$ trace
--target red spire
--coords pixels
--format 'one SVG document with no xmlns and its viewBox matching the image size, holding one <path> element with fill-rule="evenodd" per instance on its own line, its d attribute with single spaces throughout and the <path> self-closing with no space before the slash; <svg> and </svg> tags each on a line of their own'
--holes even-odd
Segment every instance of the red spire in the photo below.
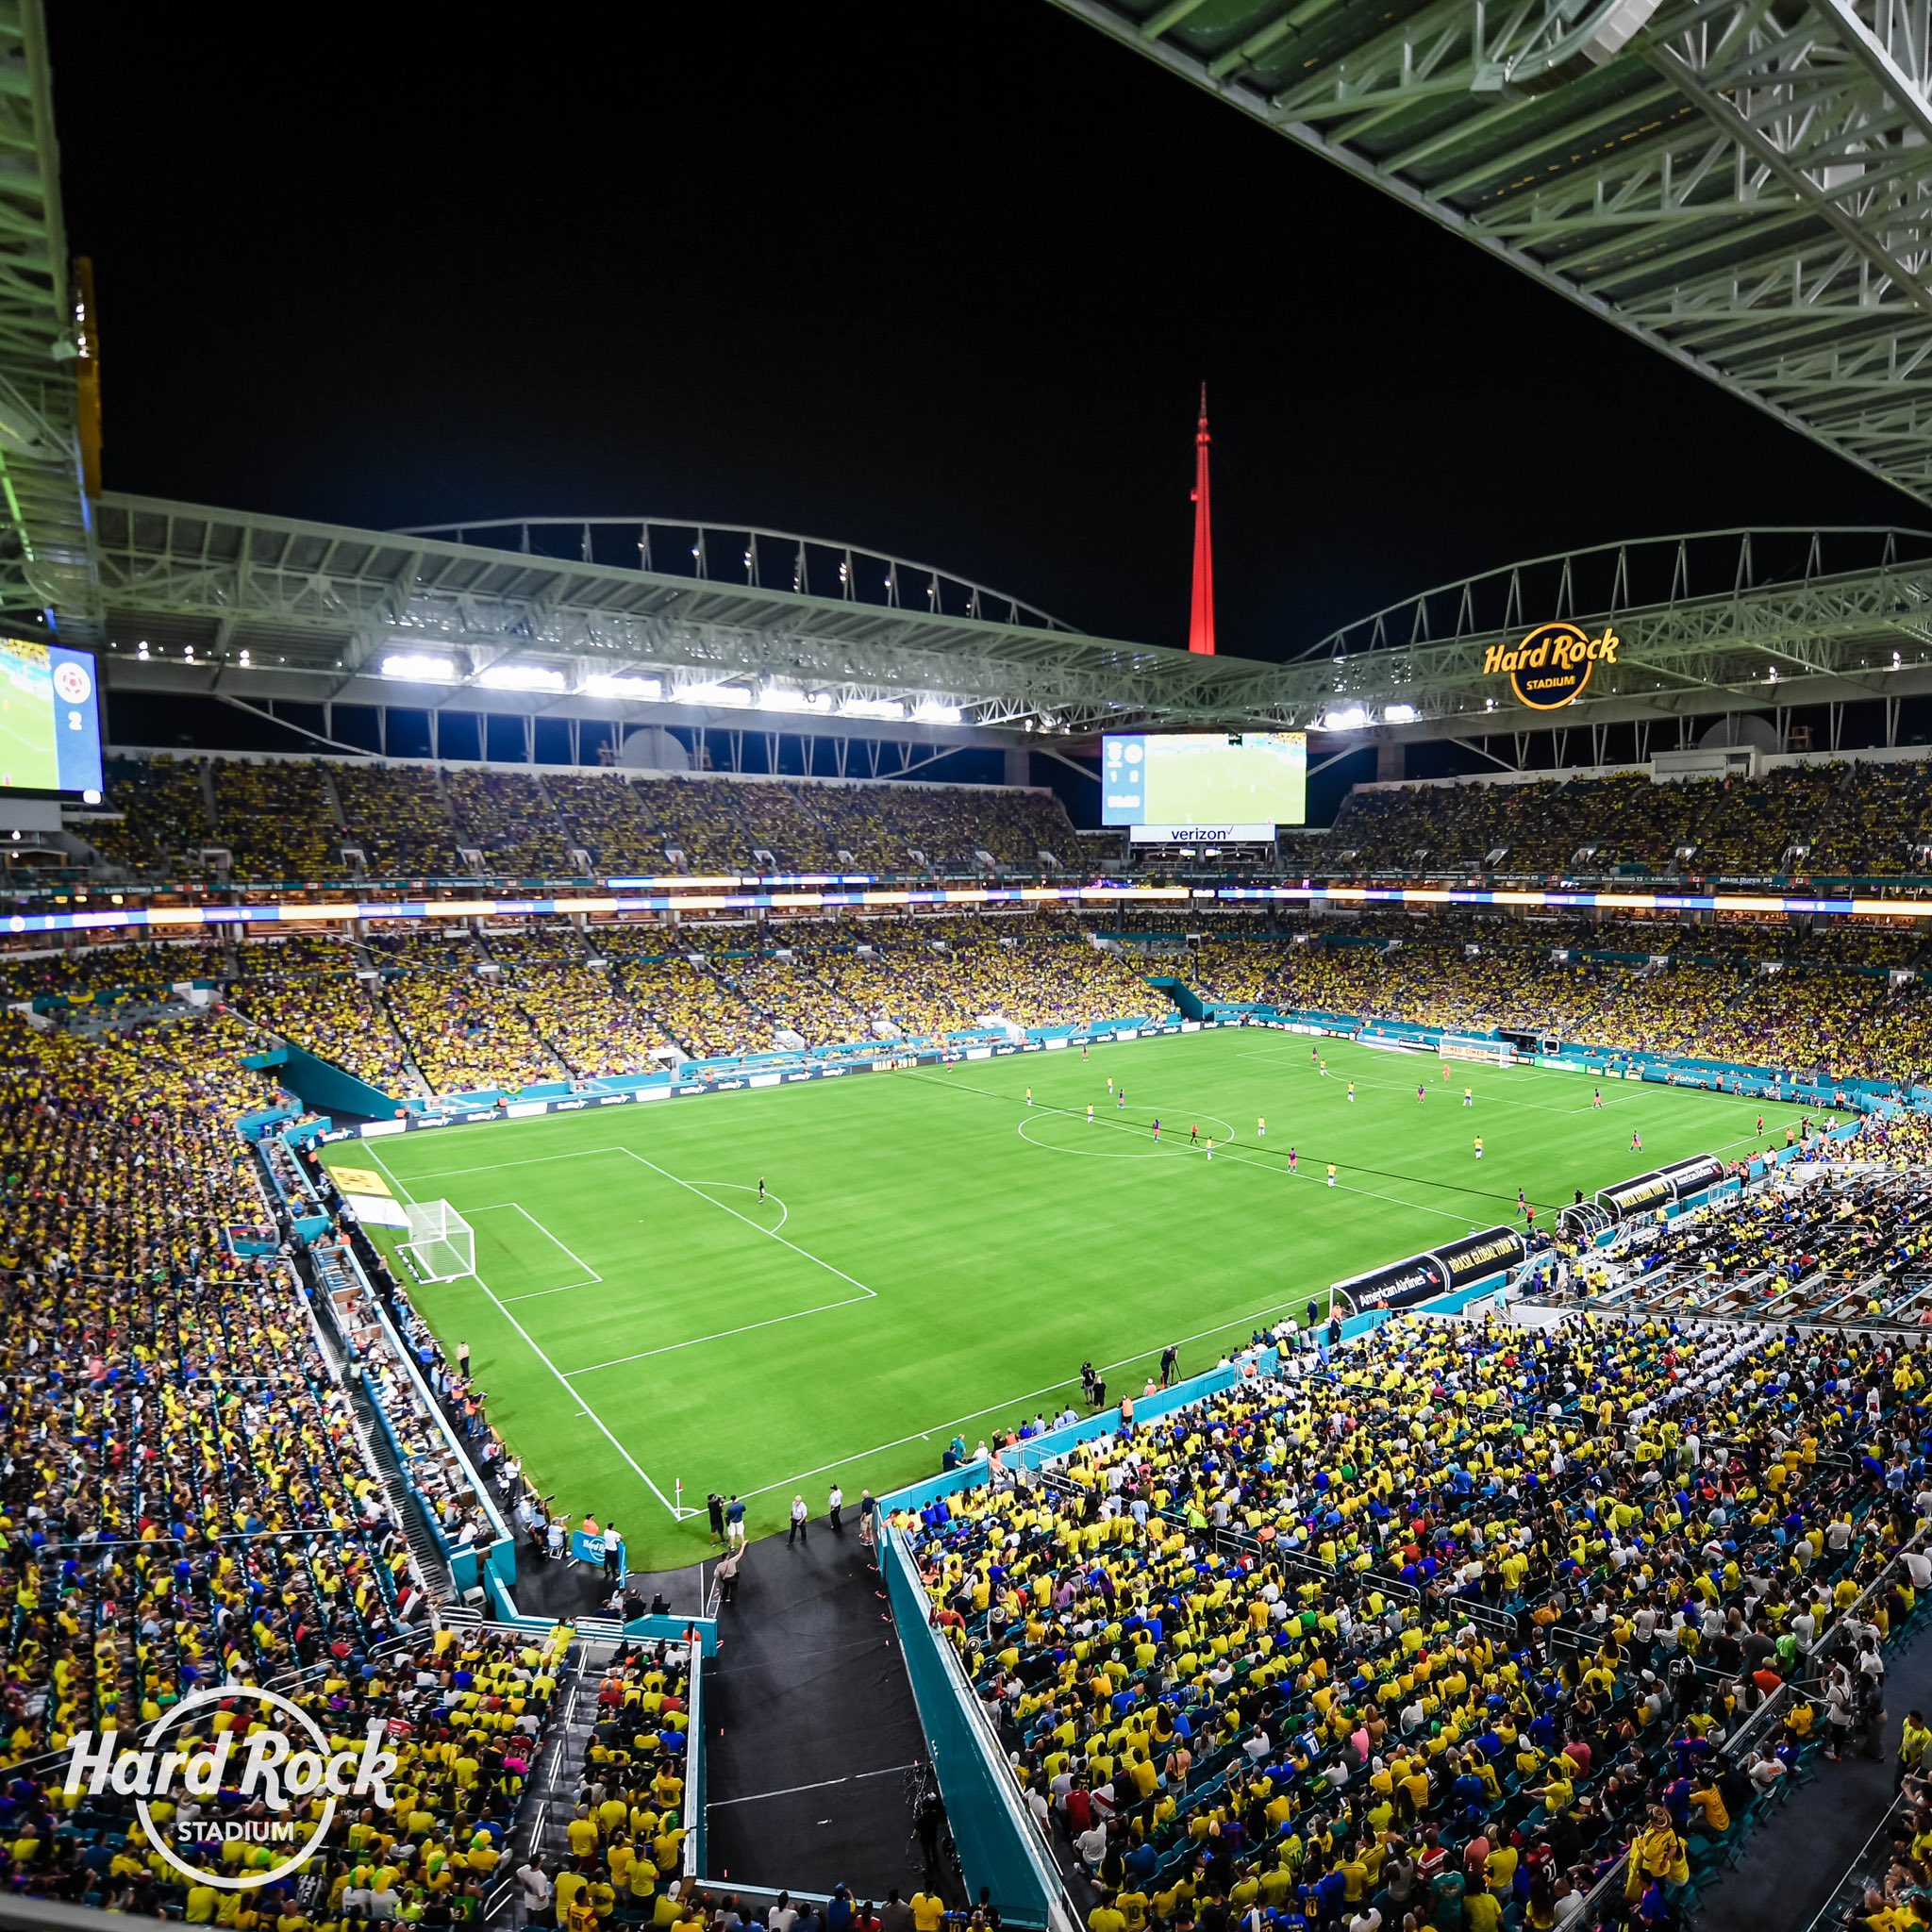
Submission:
<svg viewBox="0 0 1932 1932">
<path fill-rule="evenodd" d="M 1209 433 L 1205 382 L 1202 387 L 1196 439 L 1196 479 L 1191 498 L 1195 506 L 1193 568 L 1189 648 L 1191 653 L 1209 655 L 1215 654 L 1209 485 Z"/>
</svg>

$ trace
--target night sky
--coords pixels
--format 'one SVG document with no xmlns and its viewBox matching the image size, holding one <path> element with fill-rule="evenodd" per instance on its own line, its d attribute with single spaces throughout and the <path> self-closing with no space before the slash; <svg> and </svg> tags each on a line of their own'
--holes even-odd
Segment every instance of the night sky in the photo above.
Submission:
<svg viewBox="0 0 1932 1932">
<path fill-rule="evenodd" d="M 1186 639 L 1194 392 L 1206 378 L 1213 415 L 1221 648 L 1276 658 L 1402 594 L 1468 572 L 1585 541 L 1749 523 L 1924 523 L 1924 510 L 1037 0 L 851 4 L 837 9 L 650 8 L 508 17 L 427 8 L 333 9 L 298 37 L 243 8 L 53 8 L 56 97 L 71 244 L 94 258 L 102 321 L 108 488 L 380 526 L 525 512 L 732 518 L 891 549 L 1010 591 L 1092 632 L 1178 645 Z"/>
</svg>

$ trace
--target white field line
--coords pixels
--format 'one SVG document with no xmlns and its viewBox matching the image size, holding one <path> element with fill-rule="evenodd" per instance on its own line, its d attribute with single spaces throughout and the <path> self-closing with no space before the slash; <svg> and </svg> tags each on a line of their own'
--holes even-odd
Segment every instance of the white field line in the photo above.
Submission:
<svg viewBox="0 0 1932 1932">
<path fill-rule="evenodd" d="M 534 1355 L 553 1375 L 566 1394 L 601 1433 L 626 1464 L 675 1521 L 698 1512 L 693 1508 L 682 1511 L 662 1492 L 624 1444 L 582 1397 L 479 1274 L 472 1277 Z M 407 1202 L 414 1198 L 382 1159 L 377 1152 L 373 1157 Z"/>
<path fill-rule="evenodd" d="M 744 1324 L 740 1326 L 655 1347 L 570 1371 L 570 1376 L 576 1377 L 772 1326 L 778 1325 L 847 1306 L 856 1306 L 875 1297 L 870 1293 L 862 1295 L 853 1295 L 801 1310 Z"/>
<path fill-rule="evenodd" d="M 953 1429 L 964 1423 L 974 1421 L 986 1415 L 992 1414 L 1017 1404 L 1024 1404 L 1072 1387 L 1071 1381 L 1063 1380 L 988 1405 L 970 1412 L 933 1424 L 928 1429 L 891 1440 L 791 1474 L 756 1489 L 740 1491 L 741 1496 L 750 1497 L 793 1487 L 808 1477 L 839 1469 L 911 1442 L 926 1441 L 941 1430 Z M 465 1169 L 454 1169 L 429 1174 L 418 1175 L 419 1179 L 453 1177 L 460 1174 L 491 1172 L 493 1167 L 530 1164 L 560 1158 L 582 1158 L 585 1155 L 614 1153 L 621 1154 L 652 1169 L 690 1191 L 703 1193 L 700 1187 L 683 1180 L 626 1147 L 605 1147 L 580 1150 L 571 1155 L 537 1157 Z M 1311 1300 L 1321 1303 L 1326 1298 L 1327 1291 L 1324 1290 L 1298 1295 L 1251 1311 L 1247 1314 L 1177 1339 L 1176 1346 L 1229 1333 L 1264 1316 L 1277 1314 Z M 875 1298 L 875 1291 L 789 1241 L 782 1241 L 782 1244 L 789 1247 L 805 1258 L 861 1289 L 863 1293 L 825 1306 L 831 1307 L 852 1305 L 862 1299 Z M 609 1433 L 603 1424 L 586 1405 L 585 1412 L 618 1448 L 625 1460 L 647 1485 L 661 1503 L 665 1500 L 656 1486 Z M 1101 1373 L 1105 1374 L 1115 1370 L 1156 1358 L 1160 1351 L 1157 1348 L 1149 1348 L 1114 1362 L 1101 1365 Z M 1393 1205 L 1407 1208 L 1417 1208 L 1416 1204 L 1355 1187 L 1339 1181 L 1336 1190 L 1389 1202 Z M 643 1352 L 643 1356 L 623 1357 L 618 1360 L 641 1359 L 645 1356 L 662 1353 L 691 1345 L 698 1341 L 720 1339 L 746 1330 L 723 1331 L 722 1336 L 696 1338 L 692 1341 L 670 1344 L 667 1348 Z M 567 1378 L 534 1343 L 529 1342 L 532 1349 L 571 1393 L 575 1395 Z M 1545 1070 L 1521 1070 L 1516 1076 L 1520 1079 L 1539 1078 L 1555 1081 L 1560 1077 Z M 1752 1134 L 1723 1143 L 1712 1151 L 1721 1153 L 1730 1148 L 1754 1144 L 1757 1137 Z M 1270 1164 L 1249 1160 L 1225 1150 L 1222 1150 L 1224 1158 L 1242 1160 L 1242 1164 L 1266 1167 L 1267 1172 L 1280 1174 L 1282 1170 Z M 1446 1210 L 1423 1208 L 1419 1210 L 1467 1223 L 1468 1217 L 1452 1214 Z M 370 1149 L 372 1157 L 394 1183 L 400 1188 L 395 1176 L 375 1149 Z M 937 1085 L 953 1086 L 959 1083 L 921 1074 L 913 1075 Z M 1586 1105 L 1570 1108 L 1541 1108 L 1537 1109 L 1563 1113 L 1592 1110 Z M 666 1502 L 665 1506 L 675 1516 L 686 1517 L 701 1513 L 693 1508 L 679 1512 Z M 1606 1108 L 1637 1096 L 1620 1094 L 1606 1100 Z M 1133 1124 L 1108 1121 L 1103 1124 L 1131 1131 Z M 570 1372 L 575 1374 L 590 1374 L 600 1368 L 618 1364 L 597 1364 L 591 1369 Z M 962 1091 L 987 1093 L 988 1097 L 1007 1098 L 1003 1095 L 993 1095 L 987 1090 L 966 1088 Z M 1237 1057 L 1248 1058 L 1259 1058 L 1259 1054 L 1245 1053 Z M 505 1310 L 506 1318 L 510 1320 L 521 1335 L 525 1332 Z M 706 1183 L 710 1186 L 743 1186 L 736 1183 Z M 748 1225 L 758 1226 L 746 1216 L 737 1215 L 739 1219 L 746 1221 Z M 747 1324 L 751 1329 L 773 1324 L 769 1323 Z M 1310 1175 L 1311 1184 L 1321 1185 L 1321 1176 Z M 798 1317 L 788 1316 L 774 1319 L 781 1323 Z M 800 1311 L 807 1314 L 824 1311 L 821 1309 Z M 1096 1124 L 1102 1124 L 1102 1117 L 1096 1112 Z M 1536 1104 L 1517 1102 L 1509 1104 L 1531 1106 Z M 1345 1092 L 1346 1080 L 1344 1075 L 1341 1085 Z M 714 1201 L 711 1205 L 721 1207 L 724 1205 Z M 490 1296 L 494 1301 L 498 1300 L 493 1293 Z M 1404 1087 L 1391 1091 L 1407 1091 Z M 760 1228 L 759 1232 L 774 1232 Z M 1479 1063 L 1469 1062 L 1472 1067 Z M 726 1208 L 727 1212 L 736 1212 Z"/>
<path fill-rule="evenodd" d="M 1479 1217 L 1473 1222 L 1468 1214 L 1407 1201 L 1338 1179 L 1333 1191 L 1352 1193 L 1462 1224 L 1466 1231 L 1474 1232 L 1483 1224 Z M 1220 1158 L 1250 1166 L 1285 1179 L 1299 1179 L 1299 1174 L 1290 1174 L 1285 1168 L 1231 1152 L 1233 1143 L 1214 1151 Z M 965 1083 L 919 1075 L 937 1085 L 1006 1102 L 1007 1096 Z M 1107 1118 L 1097 1110 L 1093 1124 L 1139 1134 L 1146 1132 L 1147 1124 Z M 1033 1140 L 1023 1132 L 1027 1121 L 1037 1110 L 1026 1110 L 1022 1103 L 1022 1118 L 1015 1127 L 1026 1143 L 1041 1151 L 1080 1153 L 1078 1149 L 1057 1148 Z M 1177 1139 L 1174 1152 L 1208 1158 L 1206 1145 L 1195 1148 Z M 1325 1186 L 1325 1174 L 1316 1174 L 1311 1167 L 1310 1182 Z M 1152 1111 L 1137 1104 L 1129 1110 L 1147 1113 L 1152 1120 Z M 1068 1111 L 1066 1118 L 1077 1119 Z M 1066 1112 L 1057 1108 L 1050 1112 Z"/>
<path fill-rule="evenodd" d="M 793 1487 L 807 1477 L 837 1470 L 896 1447 L 923 1441 L 965 1423 L 1074 1387 L 1072 1377 L 1064 1379 L 931 1424 L 926 1430 L 908 1434 L 792 1474 L 757 1489 L 737 1491 L 741 1498 Z M 1277 1314 L 1312 1300 L 1320 1307 L 1329 1296 L 1324 1289 L 1267 1306 L 1211 1327 L 1174 1339 L 1174 1347 L 1229 1333 L 1268 1315 Z M 1140 1362 L 1156 1360 L 1161 1352 L 1158 1346 L 1099 1366 L 1101 1375 Z"/>
<path fill-rule="evenodd" d="M 505 1296 L 503 1301 L 510 1303 L 563 1292 L 586 1286 L 603 1284 L 604 1277 L 517 1201 L 500 1204 L 491 1204 L 467 1209 L 468 1214 L 513 1209 L 521 1214 L 547 1239 L 585 1272 L 586 1279 L 547 1290 Z"/>
<path fill-rule="evenodd" d="M 877 1297 L 877 1291 L 842 1270 L 806 1250 L 774 1228 L 764 1228 L 759 1223 L 705 1193 L 702 1186 L 686 1181 L 630 1149 L 623 1150 L 629 1158 L 693 1194 L 860 1291 L 835 1301 L 718 1332 L 641 1350 L 569 1372 L 572 1376 L 578 1376 L 801 1319 Z M 710 1186 L 739 1186 L 743 1184 L 707 1183 Z M 780 1203 L 786 1220 L 790 1211 Z"/>
</svg>

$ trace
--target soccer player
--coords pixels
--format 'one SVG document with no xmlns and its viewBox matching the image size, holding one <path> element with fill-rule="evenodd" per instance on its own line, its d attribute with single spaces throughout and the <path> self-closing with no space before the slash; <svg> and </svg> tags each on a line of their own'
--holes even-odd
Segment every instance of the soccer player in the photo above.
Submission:
<svg viewBox="0 0 1932 1932">
<path fill-rule="evenodd" d="M 1083 1041 L 1082 1047 L 1082 1056 L 1083 1061 L 1091 1058 L 1090 1049 L 1088 1043 Z"/>
<path fill-rule="evenodd" d="M 1631 1144 L 1631 1148 L 1634 1153 L 1641 1154 L 1642 1148 L 1641 1130 L 1633 1130 Z"/>
<path fill-rule="evenodd" d="M 1210 1162 L 1215 1143 L 1211 1136 L 1206 1141 L 1206 1150 L 1207 1158 Z"/>
<path fill-rule="evenodd" d="M 1520 1186 L 1517 1194 L 1519 1212 L 1526 1213 L 1528 1206 L 1524 1191 Z"/>
<path fill-rule="evenodd" d="M 1425 1083 L 1419 1083 L 1417 1096 L 1419 1104 L 1425 1103 L 1426 1090 Z"/>
<path fill-rule="evenodd" d="M 1033 1091 L 1029 1085 L 1025 1091 L 1025 1104 L 1029 1108 L 1034 1105 L 1033 1096 Z"/>
<path fill-rule="evenodd" d="M 1347 1091 L 1347 1100 L 1351 1105 L 1356 1101 L 1356 1091 L 1354 1082 L 1352 1080 L 1348 1083 Z"/>
<path fill-rule="evenodd" d="M 1152 1127 L 1153 1139 L 1158 1143 L 1159 1140 L 1161 1124 L 1157 1116 L 1153 1121 Z"/>
<path fill-rule="evenodd" d="M 1321 1064 L 1319 1048 L 1311 1044 L 1310 1052 L 1312 1063 L 1318 1066 Z"/>
<path fill-rule="evenodd" d="M 1592 1107 L 1593 1110 L 1600 1110 L 1604 1105 L 1603 1098 L 1600 1088 L 1593 1090 L 1593 1096 Z"/>
<path fill-rule="evenodd" d="M 1117 1109 L 1124 1108 L 1124 1082 L 1116 1093 L 1116 1102 Z"/>
<path fill-rule="evenodd" d="M 1327 1164 L 1326 1176 L 1326 1185 L 1333 1188 L 1336 1184 L 1337 1169 L 1333 1162 Z"/>
<path fill-rule="evenodd" d="M 758 1200 L 762 1205 L 766 1199 L 766 1186 L 764 1178 L 761 1174 L 758 1181 Z"/>
<path fill-rule="evenodd" d="M 1257 1116 L 1257 1139 L 1265 1139 L 1266 1127 L 1265 1117 Z"/>
<path fill-rule="evenodd" d="M 1762 1138 L 1765 1132 L 1763 1116 L 1761 1114 L 1757 1117 L 1756 1131 L 1757 1137 Z"/>
<path fill-rule="evenodd" d="M 1292 1174 L 1298 1171 L 1298 1154 L 1296 1149 L 1291 1145 L 1289 1151 L 1288 1158 L 1289 1172 Z"/>
<path fill-rule="evenodd" d="M 1483 1157 L 1483 1139 L 1479 1133 L 1474 1140 L 1474 1158 L 1479 1162 Z"/>
<path fill-rule="evenodd" d="M 1088 1104 L 1086 1110 L 1086 1117 L 1089 1124 L 1093 1124 L 1094 1118 L 1094 1109 L 1092 1104 Z"/>
<path fill-rule="evenodd" d="M 1107 1081 L 1107 1090 L 1110 1096 L 1114 1091 L 1114 1082 L 1112 1076 L 1108 1076 Z"/>
<path fill-rule="evenodd" d="M 1442 1062 L 1441 1072 L 1441 1077 L 1446 1083 L 1450 1078 L 1450 1069 L 1448 1063 Z"/>
<path fill-rule="evenodd" d="M 1466 1108 L 1473 1108 L 1474 1104 L 1473 1089 L 1466 1086 L 1464 1091 L 1462 1105 Z"/>
<path fill-rule="evenodd" d="M 1327 1070 L 1325 1064 L 1325 1058 L 1319 1060 L 1319 1071 L 1322 1077 L 1327 1077 Z"/>
<path fill-rule="evenodd" d="M 1198 1124 L 1191 1124 L 1190 1138 L 1191 1146 L 1199 1145 L 1199 1137 Z"/>
</svg>

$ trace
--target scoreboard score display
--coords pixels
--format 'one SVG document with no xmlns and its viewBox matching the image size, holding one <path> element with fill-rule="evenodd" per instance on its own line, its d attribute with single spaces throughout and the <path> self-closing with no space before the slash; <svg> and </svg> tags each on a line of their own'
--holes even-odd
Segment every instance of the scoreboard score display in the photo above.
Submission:
<svg viewBox="0 0 1932 1932">
<path fill-rule="evenodd" d="M 1104 825 L 1199 830 L 1229 842 L 1244 838 L 1273 839 L 1275 826 L 1306 823 L 1307 737 L 1303 732 L 1247 732 L 1105 735 L 1101 775 Z"/>
<path fill-rule="evenodd" d="M 27 640 L 0 637 L 0 791 L 99 794 L 103 780 L 95 662 L 88 653 Z"/>
</svg>

